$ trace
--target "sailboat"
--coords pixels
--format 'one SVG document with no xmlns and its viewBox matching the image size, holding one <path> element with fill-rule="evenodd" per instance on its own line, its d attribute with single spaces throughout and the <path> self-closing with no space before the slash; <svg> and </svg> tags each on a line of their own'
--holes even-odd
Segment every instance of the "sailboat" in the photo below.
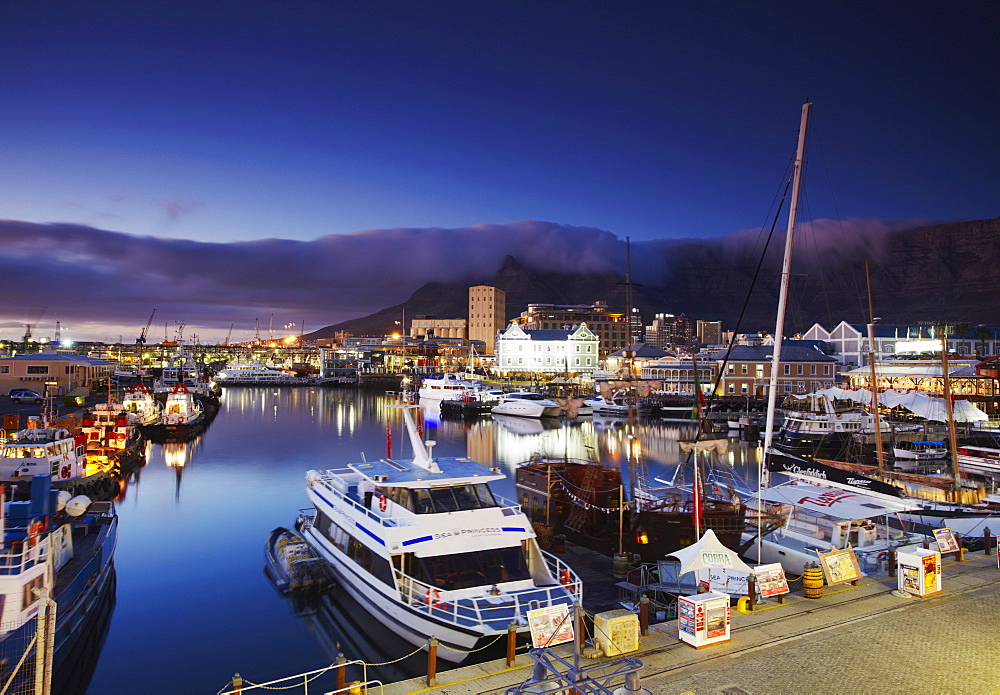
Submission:
<svg viewBox="0 0 1000 695">
<path fill-rule="evenodd" d="M 787 573 L 801 574 L 806 564 L 817 559 L 817 552 L 850 547 L 856 552 L 863 572 L 878 572 L 887 565 L 890 549 L 914 542 L 916 537 L 877 521 L 890 515 L 917 508 L 917 504 L 904 498 L 896 487 L 773 450 L 779 372 L 792 253 L 810 103 L 806 102 L 802 110 L 783 260 L 769 386 L 763 457 L 755 501 L 757 529 L 744 534 L 742 551 L 745 557 L 759 563 L 780 563 Z M 794 482 L 771 486 L 769 476 L 774 471 L 784 472 Z"/>
</svg>

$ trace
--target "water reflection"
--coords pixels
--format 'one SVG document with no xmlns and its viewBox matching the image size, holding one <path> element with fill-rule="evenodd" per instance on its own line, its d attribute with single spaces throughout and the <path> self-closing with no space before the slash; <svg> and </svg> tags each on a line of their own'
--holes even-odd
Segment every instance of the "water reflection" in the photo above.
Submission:
<svg viewBox="0 0 1000 695">
<path fill-rule="evenodd" d="M 191 442 L 151 445 L 145 466 L 131 473 L 118 500 L 120 535 L 116 554 L 118 601 L 107 641 L 88 692 L 97 694 L 209 692 L 219 691 L 237 671 L 256 683 L 324 667 L 338 655 L 383 663 L 411 652 L 408 643 L 393 644 L 392 637 L 358 607 L 343 603 L 336 588 L 318 605 L 299 605 L 277 593 L 262 572 L 263 544 L 273 527 L 291 527 L 300 508 L 307 506 L 305 472 L 385 456 L 391 446 L 394 457 L 412 456 L 396 398 L 352 388 L 274 387 L 225 388 L 220 413 L 204 433 Z M 435 456 L 466 456 L 507 473 L 496 485 L 497 494 L 514 500 L 514 467 L 536 454 L 600 460 L 627 468 L 633 462 L 646 464 L 651 477 L 672 475 L 681 456 L 676 440 L 695 436 L 690 424 L 641 421 L 632 435 L 622 420 L 597 416 L 562 422 L 512 422 L 487 418 L 471 421 L 443 420 L 437 411 L 426 411 L 422 420 L 424 437 L 435 440 Z M 756 469 L 757 446 L 733 439 L 724 467 L 750 480 Z M 152 649 L 135 650 L 135 644 L 161 645 Z M 416 671 L 426 667 L 422 655 Z"/>
</svg>

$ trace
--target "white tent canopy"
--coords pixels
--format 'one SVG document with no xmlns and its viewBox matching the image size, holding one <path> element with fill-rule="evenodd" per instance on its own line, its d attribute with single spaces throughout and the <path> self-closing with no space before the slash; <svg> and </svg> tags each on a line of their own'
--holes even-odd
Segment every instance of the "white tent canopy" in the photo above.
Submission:
<svg viewBox="0 0 1000 695">
<path fill-rule="evenodd" d="M 751 569 L 739 558 L 736 552 L 723 545 L 718 539 L 712 529 L 708 529 L 699 541 L 687 547 L 672 553 L 667 556 L 677 558 L 681 564 L 678 574 L 705 569 L 725 569 L 750 573 Z"/>
<path fill-rule="evenodd" d="M 879 402 L 888 408 L 902 407 L 925 419 L 940 422 L 947 422 L 947 411 L 944 399 L 930 396 L 917 392 L 898 392 L 889 390 L 879 394 Z M 850 400 L 867 405 L 871 403 L 871 393 L 865 389 L 854 391 L 832 387 L 802 396 L 793 396 L 800 399 L 815 396 L 824 396 L 830 399 L 843 400 Z M 974 422 L 988 420 L 988 415 L 968 400 L 955 400 L 953 404 L 955 422 Z"/>
</svg>

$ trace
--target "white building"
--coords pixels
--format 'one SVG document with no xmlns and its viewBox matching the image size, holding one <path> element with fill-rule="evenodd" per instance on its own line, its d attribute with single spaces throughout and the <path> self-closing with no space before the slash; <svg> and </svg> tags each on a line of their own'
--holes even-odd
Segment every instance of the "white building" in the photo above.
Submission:
<svg viewBox="0 0 1000 695">
<path fill-rule="evenodd" d="M 527 330 L 512 322 L 507 329 L 497 334 L 495 367 L 501 373 L 568 373 L 572 374 L 593 373 L 597 368 L 599 338 L 583 323 L 568 329 L 560 330 L 553 329 Z"/>
</svg>

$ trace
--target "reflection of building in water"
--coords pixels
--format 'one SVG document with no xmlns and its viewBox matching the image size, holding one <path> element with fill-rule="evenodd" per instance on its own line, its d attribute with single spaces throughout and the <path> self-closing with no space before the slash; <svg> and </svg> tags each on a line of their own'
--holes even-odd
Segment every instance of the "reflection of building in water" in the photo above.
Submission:
<svg viewBox="0 0 1000 695">
<path fill-rule="evenodd" d="M 484 421 L 477 421 L 467 428 L 466 435 L 468 457 L 485 465 L 493 465 L 498 459 L 498 450 L 497 443 L 494 437 L 494 428 Z"/>
</svg>

